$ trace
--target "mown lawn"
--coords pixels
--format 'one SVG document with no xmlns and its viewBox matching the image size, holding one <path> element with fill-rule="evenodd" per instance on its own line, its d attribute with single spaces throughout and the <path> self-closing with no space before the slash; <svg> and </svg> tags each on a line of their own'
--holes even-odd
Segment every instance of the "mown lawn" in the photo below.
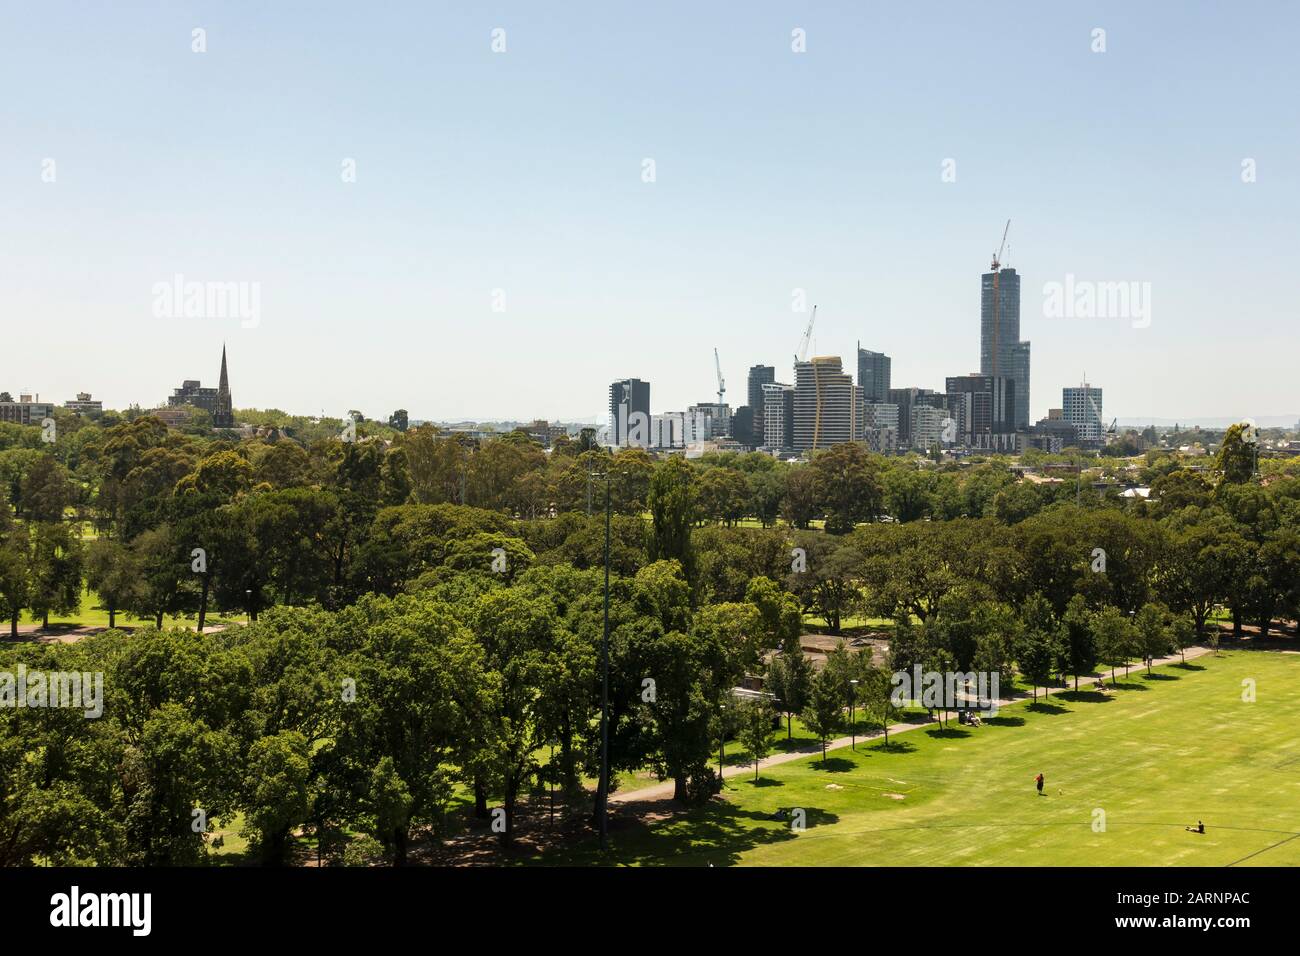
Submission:
<svg viewBox="0 0 1300 956">
<path fill-rule="evenodd" d="M 75 613 L 69 614 L 50 613 L 49 622 L 50 628 L 89 627 L 108 627 L 109 617 L 107 610 L 101 608 L 98 593 L 83 587 L 80 609 Z M 235 623 L 247 620 L 243 615 L 219 615 L 210 609 L 205 623 L 211 625 Z M 152 626 L 152 618 L 144 620 L 129 617 L 126 613 L 119 611 L 116 616 L 116 624 L 120 627 Z M 179 617 L 164 615 L 164 626 L 193 629 L 196 625 L 196 617 Z M 20 625 L 39 625 L 43 622 L 40 618 L 25 612 L 19 619 Z"/>
<path fill-rule="evenodd" d="M 1300 659 L 1300 654 L 1237 650 L 1157 669 L 1150 678 L 1139 668 L 1113 694 L 1054 692 L 1050 700 L 1008 706 L 981 728 L 916 729 L 893 737 L 888 751 L 878 741 L 832 752 L 825 765 L 817 755 L 764 771 L 759 781 L 729 779 L 723 800 L 654 824 L 623 820 L 613 831 L 609 862 L 682 865 L 1048 865 L 1153 866 L 1300 865 Z M 590 864 L 601 860 L 592 842 L 548 852 L 541 862 Z M 807 825 L 801 833 L 773 814 L 799 808 Z M 1033 776 L 1045 773 L 1045 796 L 1035 794 Z M 1207 825 L 1204 836 L 1183 830 L 1200 819 Z M 1256 701 L 1242 701 L 1247 681 L 1253 681 Z"/>
</svg>

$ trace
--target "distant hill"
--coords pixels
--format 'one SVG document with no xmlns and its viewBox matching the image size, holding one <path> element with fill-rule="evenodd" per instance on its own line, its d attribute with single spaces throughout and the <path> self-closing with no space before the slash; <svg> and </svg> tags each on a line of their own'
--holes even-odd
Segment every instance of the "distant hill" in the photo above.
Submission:
<svg viewBox="0 0 1300 956">
<path fill-rule="evenodd" d="M 1289 415 L 1243 416 L 1234 417 L 1224 416 L 1169 418 L 1150 417 L 1146 418 L 1119 418 L 1118 427 L 1142 428 L 1151 425 L 1158 427 L 1171 427 L 1177 424 L 1186 427 L 1200 426 L 1204 428 L 1225 428 L 1240 421 L 1246 417 L 1253 417 L 1256 425 L 1262 428 L 1280 427 L 1285 428 L 1293 428 L 1300 420 L 1300 413 Z"/>
</svg>

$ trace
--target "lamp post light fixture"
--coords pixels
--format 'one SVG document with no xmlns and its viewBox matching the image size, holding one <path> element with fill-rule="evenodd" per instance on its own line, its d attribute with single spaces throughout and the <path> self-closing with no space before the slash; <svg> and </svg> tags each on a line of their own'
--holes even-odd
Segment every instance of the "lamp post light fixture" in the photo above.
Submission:
<svg viewBox="0 0 1300 956">
<path fill-rule="evenodd" d="M 609 590 L 610 568 L 610 528 L 611 502 L 609 476 L 607 472 L 591 471 L 588 478 L 605 478 L 605 527 L 604 560 L 603 623 L 601 647 L 602 688 L 601 692 L 600 751 L 600 772 L 597 797 L 597 811 L 601 851 L 607 850 L 607 814 L 609 779 L 608 751 L 609 723 Z"/>
<path fill-rule="evenodd" d="M 856 726 L 855 707 L 858 679 L 851 679 L 850 684 L 851 688 L 850 695 L 851 718 L 850 722 L 851 728 L 851 749 L 856 751 Z"/>
<path fill-rule="evenodd" d="M 719 791 L 722 787 L 723 781 L 725 750 L 726 718 L 727 706 L 724 701 L 720 706 L 719 729 Z"/>
</svg>

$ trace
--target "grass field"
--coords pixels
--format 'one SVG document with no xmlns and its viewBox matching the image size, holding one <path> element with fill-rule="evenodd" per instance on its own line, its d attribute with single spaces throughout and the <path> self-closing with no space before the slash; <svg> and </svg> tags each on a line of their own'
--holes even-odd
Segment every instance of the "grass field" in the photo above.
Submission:
<svg viewBox="0 0 1300 956">
<path fill-rule="evenodd" d="M 108 612 L 100 607 L 100 600 L 97 594 L 83 586 L 80 609 L 74 614 L 51 614 L 49 620 L 50 628 L 93 627 L 108 627 L 109 619 Z M 241 622 L 247 619 L 242 615 L 218 614 L 210 610 L 205 623 L 211 625 Z M 181 617 L 164 615 L 164 626 L 193 629 L 196 625 L 195 617 Z M 119 611 L 116 617 L 118 626 L 134 627 L 152 625 L 152 619 L 143 620 L 130 617 L 124 612 Z M 41 625 L 41 619 L 25 611 L 19 618 L 20 625 Z"/>
<path fill-rule="evenodd" d="M 890 750 L 877 743 L 833 751 L 824 767 L 819 755 L 764 770 L 759 781 L 730 779 L 724 801 L 653 824 L 622 820 L 612 832 L 611 862 L 680 865 L 1043 865 L 1154 866 L 1300 865 L 1300 654 L 1240 649 L 1158 669 L 1150 678 L 1137 669 L 1110 696 L 1087 690 L 1005 708 L 982 728 L 924 728 L 893 736 Z M 541 863 L 599 863 L 595 848 L 588 844 L 546 853 Z M 806 813 L 806 830 L 797 834 L 771 814 L 798 807 Z M 1243 702 L 1243 681 L 1253 680 L 1257 701 Z M 1045 796 L 1034 793 L 1033 776 L 1045 773 Z M 1183 830 L 1199 819 L 1207 825 L 1204 836 Z"/>
</svg>

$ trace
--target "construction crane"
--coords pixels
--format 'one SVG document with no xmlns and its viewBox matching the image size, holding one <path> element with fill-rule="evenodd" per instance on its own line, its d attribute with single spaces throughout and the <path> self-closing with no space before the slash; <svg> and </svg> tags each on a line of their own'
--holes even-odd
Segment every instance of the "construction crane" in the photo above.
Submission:
<svg viewBox="0 0 1300 956">
<path fill-rule="evenodd" d="M 991 269 L 993 277 L 992 334 L 991 375 L 999 375 L 1000 323 L 1000 276 L 1001 258 L 1006 246 L 1006 242 L 1011 220 L 1008 218 L 1000 245 L 992 258 Z"/>
<path fill-rule="evenodd" d="M 991 266 L 992 271 L 996 273 L 1002 264 L 1001 259 L 1003 253 L 1006 247 L 1006 242 L 1011 220 L 1008 218 L 1004 231 L 1000 245 L 997 251 L 993 256 Z"/>
<path fill-rule="evenodd" d="M 720 362 L 717 349 L 715 346 L 715 363 L 718 385 L 718 406 L 724 405 L 725 385 L 725 381 L 722 374 L 720 366 Z"/>
<path fill-rule="evenodd" d="M 814 306 L 811 317 L 802 337 L 799 348 L 795 355 L 795 362 L 797 363 L 805 361 L 807 353 L 811 340 L 816 317 L 817 305 Z"/>
</svg>

